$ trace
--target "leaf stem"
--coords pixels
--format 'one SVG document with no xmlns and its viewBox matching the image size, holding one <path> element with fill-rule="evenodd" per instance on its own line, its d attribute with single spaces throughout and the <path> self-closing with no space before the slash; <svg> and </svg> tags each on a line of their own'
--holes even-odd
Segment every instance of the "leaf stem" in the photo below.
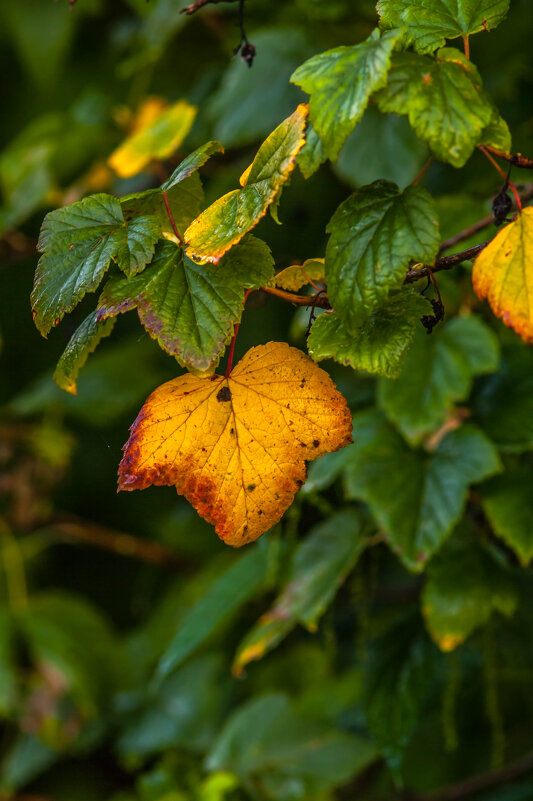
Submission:
<svg viewBox="0 0 533 801">
<path fill-rule="evenodd" d="M 435 158 L 431 155 L 411 183 L 412 187 L 413 186 L 417 185 L 421 179 L 422 179 L 433 162 Z"/>
<path fill-rule="evenodd" d="M 515 186 L 508 178 L 508 177 L 495 160 L 482 144 L 477 147 L 486 157 L 504 179 L 513 193 L 515 198 L 516 204 L 520 213 L 522 210 L 522 204 L 519 195 Z"/>
<path fill-rule="evenodd" d="M 174 233 L 178 240 L 180 247 L 184 246 L 183 238 L 179 232 L 174 219 L 169 203 L 167 193 L 166 191 L 162 191 L 163 198 L 168 216 Z"/>
<path fill-rule="evenodd" d="M 489 145 L 483 145 L 484 149 L 493 155 L 502 159 L 521 169 L 533 169 L 533 160 L 519 153 L 514 155 L 506 153 Z"/>
<path fill-rule="evenodd" d="M 2 539 L 1 554 L 5 572 L 8 599 L 10 607 L 14 609 L 23 607 L 27 605 L 27 587 L 24 567 L 24 563 L 18 541 L 6 523 L 0 518 L 0 535 Z"/>
<path fill-rule="evenodd" d="M 232 369 L 233 363 L 235 344 L 240 324 L 241 323 L 236 323 L 234 327 L 234 332 L 230 344 L 229 348 L 227 365 L 226 370 L 224 376 L 226 379 L 230 374 Z M 243 309 L 249 295 L 252 290 L 246 289 L 244 294 L 243 305 Z"/>
<path fill-rule="evenodd" d="M 314 295 L 308 296 L 292 293 L 279 289 L 276 287 L 266 287 L 261 287 L 261 291 L 274 296 L 298 306 L 313 306 L 331 310 L 331 306 L 326 294 L 323 291 L 320 296 Z"/>
<path fill-rule="evenodd" d="M 470 53 L 469 36 L 468 34 L 464 34 L 463 37 L 464 53 L 466 58 L 470 60 Z"/>
</svg>

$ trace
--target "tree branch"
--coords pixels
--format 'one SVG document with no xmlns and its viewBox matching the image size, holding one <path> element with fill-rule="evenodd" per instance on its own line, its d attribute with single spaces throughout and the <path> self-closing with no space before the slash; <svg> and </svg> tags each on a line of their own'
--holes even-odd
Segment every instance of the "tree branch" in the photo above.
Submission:
<svg viewBox="0 0 533 801">
<path fill-rule="evenodd" d="M 444 270 L 450 269 L 459 264 L 476 256 L 489 244 L 490 240 L 460 252 L 449 256 L 445 256 L 437 259 L 434 265 L 429 267 L 425 265 L 418 269 L 412 269 L 407 272 L 404 283 L 408 284 L 428 276 L 430 271 L 433 273 Z"/>
<path fill-rule="evenodd" d="M 533 169 L 533 160 L 519 153 L 515 155 L 509 154 L 488 145 L 482 145 L 485 149 L 494 155 L 506 161 L 514 166 L 525 169 Z"/>
<path fill-rule="evenodd" d="M 187 6 L 180 11 L 181 14 L 191 15 L 193 14 L 206 5 L 211 4 L 217 4 L 223 2 L 235 2 L 238 0 L 194 0 L 196 1 Z"/>
<path fill-rule="evenodd" d="M 298 306 L 313 306 L 323 308 L 328 310 L 332 308 L 326 294 L 322 292 L 320 294 L 308 296 L 295 294 L 273 287 L 261 287 L 262 291 Z"/>
</svg>

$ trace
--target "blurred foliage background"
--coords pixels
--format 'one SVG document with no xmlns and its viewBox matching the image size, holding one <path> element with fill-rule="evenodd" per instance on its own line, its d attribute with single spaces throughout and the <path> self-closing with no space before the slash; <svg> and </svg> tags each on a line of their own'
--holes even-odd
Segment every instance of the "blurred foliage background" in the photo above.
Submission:
<svg viewBox="0 0 533 801">
<path fill-rule="evenodd" d="M 183 156 L 212 137 L 227 148 L 203 170 L 207 202 L 233 187 L 261 141 L 305 97 L 287 79 L 304 59 L 327 48 L 362 41 L 378 22 L 372 0 L 247 0 L 246 29 L 258 52 L 252 70 L 231 54 L 239 39 L 235 3 L 209 7 L 190 17 L 180 14 L 181 0 L 78 0 L 69 13 L 68 0 L 2 0 L 0 7 L 0 61 L 4 112 L 0 140 L 0 714 L 2 718 L 0 796 L 63 801 L 198 801 L 473 798 L 477 801 L 519 801 L 533 798 L 533 759 L 527 756 L 516 778 L 506 768 L 530 749 L 533 714 L 533 582 L 528 568 L 533 436 L 533 353 L 482 309 L 501 350 L 490 375 L 467 379 L 468 413 L 497 444 L 507 471 L 491 496 L 498 515 L 498 493 L 518 488 L 523 520 L 513 522 L 524 535 L 522 561 L 487 529 L 486 509 L 474 492 L 458 530 L 423 576 L 409 573 L 376 534 L 371 549 L 361 544 L 371 528 L 366 507 L 355 502 L 344 452 L 322 458 L 282 524 L 242 553 L 229 550 L 171 487 L 115 495 L 116 470 L 131 422 L 149 391 L 179 370 L 130 316 L 119 319 L 114 337 L 104 341 L 81 373 L 77 396 L 66 395 L 51 380 L 56 361 L 91 305 L 88 299 L 44 341 L 34 328 L 29 304 L 40 224 L 46 211 L 96 191 L 124 194 L 157 185 Z M 371 106 L 334 165 L 325 165 L 307 182 L 296 172 L 280 204 L 281 227 L 265 217 L 257 231 L 270 245 L 279 267 L 324 253 L 326 223 L 340 202 L 356 187 L 382 177 L 407 186 L 428 157 L 402 117 L 383 117 Z M 532 61 L 533 18 L 528 0 L 512 0 L 510 15 L 496 32 L 472 38 L 471 54 L 513 134 L 513 150 L 533 156 Z M 138 108 L 148 96 L 187 100 L 199 108 L 192 131 L 176 156 L 129 179 L 118 179 L 107 165 L 108 154 L 123 140 Z M 502 181 L 477 152 L 463 171 L 435 163 L 424 182 L 437 199 L 444 239 L 488 213 Z M 256 293 L 248 305 L 237 344 L 237 356 L 261 342 L 284 340 L 303 348 L 308 314 Z M 373 405 L 377 381 L 327 362 L 328 368 L 356 415 Z M 449 316 L 474 303 L 467 264 L 439 280 Z M 428 604 L 461 620 L 458 643 L 429 636 L 420 608 Z M 488 788 L 462 786 L 467 776 L 490 773 Z M 414 478 L 407 469 L 389 490 L 401 495 Z M 430 795 L 446 785 L 461 786 L 463 795 Z M 263 659 L 245 665 L 254 646 Z"/>
</svg>

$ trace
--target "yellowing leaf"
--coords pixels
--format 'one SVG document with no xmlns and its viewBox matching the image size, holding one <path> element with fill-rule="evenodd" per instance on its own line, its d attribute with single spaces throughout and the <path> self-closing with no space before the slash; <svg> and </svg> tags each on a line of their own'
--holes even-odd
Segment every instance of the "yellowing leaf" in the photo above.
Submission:
<svg viewBox="0 0 533 801">
<path fill-rule="evenodd" d="M 205 378 L 187 374 L 162 385 L 147 400 L 132 427 L 119 470 L 119 490 L 143 489 L 151 485 L 175 485 L 179 494 L 183 494 L 206 520 L 215 526 L 219 537 L 230 545 L 239 546 L 253 541 L 279 521 L 306 478 L 306 462 L 351 443 L 351 417 L 344 398 L 336 389 L 329 376 L 300 351 L 283 343 L 272 342 L 250 349 L 227 378 L 217 375 Z"/>
<path fill-rule="evenodd" d="M 480 299 L 487 298 L 494 314 L 502 319 L 505 324 L 513 329 L 528 343 L 533 342 L 533 207 L 527 207 L 519 215 L 515 221 L 504 227 L 479 255 L 475 261 L 472 278 L 475 291 Z"/>
<path fill-rule="evenodd" d="M 141 119 L 135 127 L 135 132 L 122 143 L 109 157 L 108 162 L 118 175 L 124 179 L 136 175 L 154 158 L 163 159 L 171 155 L 184 140 L 191 128 L 197 113 L 197 108 L 183 99 L 162 110 L 157 106 L 147 108 Z"/>
<path fill-rule="evenodd" d="M 301 265 L 296 264 L 288 267 L 277 273 L 274 279 L 275 285 L 280 288 L 289 291 L 296 292 L 304 286 L 320 281 L 324 282 L 325 276 L 325 260 L 323 259 L 308 259 Z"/>
<path fill-rule="evenodd" d="M 198 262 L 210 262 L 217 263 L 224 254 L 258 223 L 278 196 L 282 186 L 288 179 L 295 166 L 296 157 L 305 142 L 304 132 L 308 111 L 307 104 L 300 104 L 295 111 L 274 130 L 261 146 L 252 163 L 240 177 L 241 188 L 228 193 L 217 200 L 189 225 L 184 237 L 189 257 Z"/>
</svg>

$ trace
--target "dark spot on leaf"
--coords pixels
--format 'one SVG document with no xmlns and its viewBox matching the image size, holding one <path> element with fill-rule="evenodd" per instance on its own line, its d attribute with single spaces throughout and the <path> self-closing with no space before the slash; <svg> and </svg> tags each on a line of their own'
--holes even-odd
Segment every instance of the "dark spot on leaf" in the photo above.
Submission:
<svg viewBox="0 0 533 801">
<path fill-rule="evenodd" d="M 231 433 L 229 434 L 234 435 L 235 432 L 233 427 L 232 429 L 231 427 L 230 432 Z"/>
<path fill-rule="evenodd" d="M 218 380 L 219 376 L 215 374 L 210 377 L 211 382 L 212 381 Z"/>
<path fill-rule="evenodd" d="M 263 513 L 263 510 L 261 509 L 258 510 L 258 514 L 260 517 Z"/>
<path fill-rule="evenodd" d="M 219 402 L 227 402 L 231 400 L 231 394 L 230 390 L 228 386 L 223 386 L 217 393 L 216 397 Z"/>
<path fill-rule="evenodd" d="M 256 488 L 256 485 L 254 484 L 250 484 L 247 486 L 247 490 L 251 492 Z"/>
<path fill-rule="evenodd" d="M 316 448 L 320 445 L 320 441 L 318 440 L 314 440 L 313 443 L 312 442 L 314 448 Z"/>
</svg>

